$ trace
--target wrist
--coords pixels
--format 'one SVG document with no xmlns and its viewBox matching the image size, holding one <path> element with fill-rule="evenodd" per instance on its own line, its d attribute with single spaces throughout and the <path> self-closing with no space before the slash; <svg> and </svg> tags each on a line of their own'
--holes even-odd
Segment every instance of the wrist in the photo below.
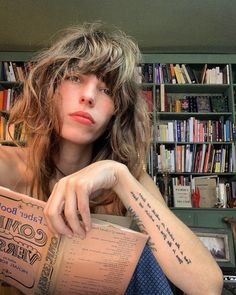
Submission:
<svg viewBox="0 0 236 295">
<path fill-rule="evenodd" d="M 133 177 L 128 168 L 126 165 L 119 163 L 118 164 L 116 168 L 116 182 L 113 188 L 114 192 L 119 196 L 121 200 L 124 204 L 125 206 L 125 199 L 128 199 L 125 197 L 127 193 L 127 189 L 128 189 L 131 183 L 131 180 Z"/>
</svg>

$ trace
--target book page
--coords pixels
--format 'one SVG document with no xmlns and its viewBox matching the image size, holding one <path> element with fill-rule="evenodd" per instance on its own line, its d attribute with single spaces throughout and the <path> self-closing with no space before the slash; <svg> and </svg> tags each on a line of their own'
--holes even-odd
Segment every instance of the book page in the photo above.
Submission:
<svg viewBox="0 0 236 295">
<path fill-rule="evenodd" d="M 49 232 L 45 223 L 43 212 L 44 202 L 34 199 L 22 194 L 17 193 L 2 187 L 0 187 L 0 279 L 17 288 L 27 295 L 34 294 L 34 291 L 37 273 L 44 261 L 45 254 L 52 244 L 57 247 L 58 242 Z"/>
<path fill-rule="evenodd" d="M 119 225 L 123 227 L 133 229 L 134 224 L 133 218 L 130 216 L 126 216 L 112 215 L 108 214 L 96 213 L 97 214 L 92 213 L 91 216 L 91 217 L 97 219 L 95 220 L 100 220 L 114 224 Z"/>
<path fill-rule="evenodd" d="M 88 295 L 120 295 L 124 293 L 128 285 L 144 247 L 147 240 L 148 236 L 140 233 L 94 219 L 93 220 L 92 230 L 87 234 L 86 239 L 82 240 L 78 237 L 71 238 L 63 237 L 61 248 L 63 248 L 63 254 L 58 257 L 56 278 L 54 288 L 50 294 L 62 295 L 67 294 Z"/>
</svg>

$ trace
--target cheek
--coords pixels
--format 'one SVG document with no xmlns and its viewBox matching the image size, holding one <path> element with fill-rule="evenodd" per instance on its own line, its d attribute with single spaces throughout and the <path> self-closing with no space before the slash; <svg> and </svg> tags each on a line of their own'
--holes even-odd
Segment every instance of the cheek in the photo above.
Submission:
<svg viewBox="0 0 236 295">
<path fill-rule="evenodd" d="M 106 100 L 103 104 L 102 108 L 105 114 L 109 115 L 107 116 L 112 116 L 114 113 L 114 102 L 111 100 L 107 101 Z"/>
</svg>

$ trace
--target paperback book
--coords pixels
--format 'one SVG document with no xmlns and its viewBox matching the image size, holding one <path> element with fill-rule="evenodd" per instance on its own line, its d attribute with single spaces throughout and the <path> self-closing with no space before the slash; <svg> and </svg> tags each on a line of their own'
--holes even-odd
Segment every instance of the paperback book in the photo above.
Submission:
<svg viewBox="0 0 236 295">
<path fill-rule="evenodd" d="M 95 294 L 99 295 L 110 294 L 119 295 L 124 293 L 128 285 L 147 240 L 148 236 L 142 233 L 127 228 L 131 224 L 129 218 L 104 215 L 92 215 L 92 229 L 83 240 L 76 236 L 69 238 L 65 236 L 57 238 L 51 234 L 47 227 L 43 213 L 45 202 L 12 191 L 0 186 L 0 250 L 1 254 L 0 263 L 0 280 L 18 289 L 25 294 L 29 295 L 56 294 Z"/>
</svg>

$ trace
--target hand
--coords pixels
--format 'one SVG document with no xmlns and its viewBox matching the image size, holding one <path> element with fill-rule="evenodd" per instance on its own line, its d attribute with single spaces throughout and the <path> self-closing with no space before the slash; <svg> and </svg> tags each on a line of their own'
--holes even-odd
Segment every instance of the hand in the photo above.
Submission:
<svg viewBox="0 0 236 295">
<path fill-rule="evenodd" d="M 104 160 L 93 163 L 77 172 L 63 178 L 55 185 L 45 207 L 44 212 L 47 224 L 51 232 L 58 236 L 58 234 L 64 234 L 71 238 L 74 234 L 78 234 L 83 239 L 88 231 L 91 229 L 91 224 L 89 204 L 89 199 L 93 193 L 101 189 L 113 189 L 118 180 L 118 172 L 120 167 L 125 165 L 111 160 Z M 82 220 L 79 220 L 78 213 L 81 215 Z"/>
</svg>

